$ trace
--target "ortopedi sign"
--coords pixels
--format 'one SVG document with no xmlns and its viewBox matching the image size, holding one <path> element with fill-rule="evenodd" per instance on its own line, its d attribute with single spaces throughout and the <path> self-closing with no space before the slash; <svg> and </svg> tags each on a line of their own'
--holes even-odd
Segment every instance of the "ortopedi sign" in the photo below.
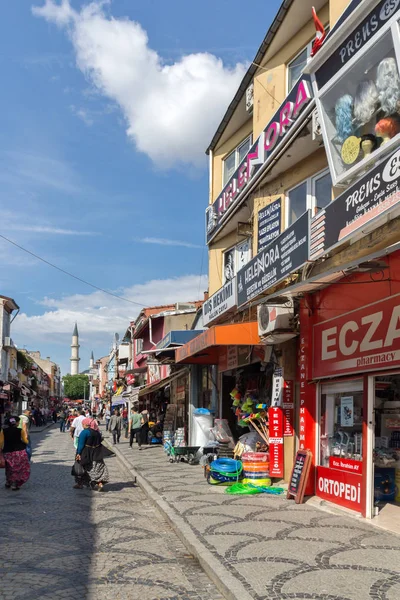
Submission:
<svg viewBox="0 0 400 600">
<path fill-rule="evenodd" d="M 228 310 L 237 306 L 237 293 L 236 276 L 233 279 L 229 281 L 206 301 L 204 303 L 202 308 L 203 318 L 203 325 L 206 326 Z"/>
<path fill-rule="evenodd" d="M 314 259 L 330 251 L 334 247 L 342 243 L 357 232 L 365 225 L 387 213 L 395 207 L 400 209 L 400 150 L 397 150 L 373 169 L 366 174 L 312 219 L 311 226 L 310 259 Z"/>
<path fill-rule="evenodd" d="M 303 76 L 291 91 L 284 102 L 249 151 L 214 203 L 206 209 L 206 223 L 207 243 L 209 243 L 223 225 L 228 213 L 238 206 L 244 197 L 244 192 L 255 179 L 257 174 L 269 158 L 288 136 L 289 132 L 313 97 L 311 84 L 308 76 Z"/>
<path fill-rule="evenodd" d="M 261 252 L 244 266 L 237 274 L 238 298 L 238 306 L 243 305 L 268 289 L 301 267 L 308 260 L 309 250 L 309 233 L 310 211 L 307 211 Z"/>
</svg>

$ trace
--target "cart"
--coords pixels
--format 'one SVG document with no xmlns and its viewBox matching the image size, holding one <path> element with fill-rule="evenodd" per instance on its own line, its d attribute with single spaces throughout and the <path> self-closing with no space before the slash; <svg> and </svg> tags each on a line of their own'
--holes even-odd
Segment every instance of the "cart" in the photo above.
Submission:
<svg viewBox="0 0 400 600">
<path fill-rule="evenodd" d="M 169 462 L 186 462 L 189 464 L 194 464 L 197 462 L 196 455 L 200 448 L 201 447 L 193 447 L 189 446 L 185 447 L 179 447 L 169 446 Z"/>
</svg>

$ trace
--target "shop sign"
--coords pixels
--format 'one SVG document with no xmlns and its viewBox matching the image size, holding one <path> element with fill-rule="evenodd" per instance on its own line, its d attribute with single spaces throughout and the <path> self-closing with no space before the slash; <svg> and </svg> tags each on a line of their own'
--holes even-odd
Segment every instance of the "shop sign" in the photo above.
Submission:
<svg viewBox="0 0 400 600">
<path fill-rule="evenodd" d="M 309 76 L 305 75 L 294 87 L 266 127 L 251 148 L 214 203 L 206 209 L 206 222 L 207 244 L 211 241 L 223 224 L 227 217 L 227 213 L 238 207 L 244 199 L 245 191 L 249 184 L 254 182 L 258 173 L 270 157 L 283 143 L 289 135 L 291 129 L 313 97 L 312 88 Z"/>
<path fill-rule="evenodd" d="M 362 476 L 344 471 L 336 470 L 324 467 L 317 467 L 317 496 L 321 498 L 350 509 L 361 512 L 361 490 Z"/>
<path fill-rule="evenodd" d="M 215 334 L 214 327 L 205 331 L 181 347 L 176 350 L 176 361 L 179 362 L 213 345 L 215 340 Z"/>
<path fill-rule="evenodd" d="M 185 384 L 181 385 L 177 385 L 176 390 L 175 396 L 178 401 L 186 399 L 185 398 L 186 388 Z"/>
<path fill-rule="evenodd" d="M 314 259 L 330 251 L 340 243 L 340 245 L 362 227 L 393 209 L 400 202 L 400 150 L 397 150 L 379 165 L 370 171 L 314 217 L 311 222 L 310 259 Z"/>
<path fill-rule="evenodd" d="M 314 345 L 313 378 L 323 377 L 347 373 L 355 373 L 394 367 L 400 365 L 400 294 L 376 302 L 314 326 Z"/>
<path fill-rule="evenodd" d="M 281 229 L 281 204 L 282 200 L 281 198 L 262 208 L 258 213 L 258 240 L 257 253 L 260 253 L 274 239 L 279 236 Z"/>
<path fill-rule="evenodd" d="M 268 411 L 269 422 L 270 462 L 270 477 L 283 477 L 284 473 L 284 457 L 283 434 L 283 413 L 281 407 L 271 407 Z"/>
<path fill-rule="evenodd" d="M 332 53 L 330 57 L 316 73 L 316 80 L 319 88 L 321 88 L 346 64 L 380 31 L 386 24 L 391 17 L 400 10 L 400 0 L 381 0 L 377 6 L 372 10 L 356 28 L 338 48 Z"/>
<path fill-rule="evenodd" d="M 233 345 L 227 347 L 227 369 L 229 370 L 234 369 L 236 368 L 238 363 L 237 346 Z"/>
<path fill-rule="evenodd" d="M 237 305 L 237 291 L 236 276 L 233 279 L 229 281 L 219 290 L 204 302 L 202 309 L 203 321 L 203 325 L 206 326 L 220 316 Z"/>
<path fill-rule="evenodd" d="M 275 407 L 282 406 L 282 401 L 283 379 L 283 368 L 276 368 L 273 375 L 272 382 L 272 391 L 271 406 Z"/>
<path fill-rule="evenodd" d="M 243 366 L 250 364 L 250 360 L 252 351 L 252 346 L 237 346 L 234 345 L 230 346 L 221 346 L 219 352 L 219 357 L 218 366 L 219 372 L 222 372 L 234 369 Z"/>
<path fill-rule="evenodd" d="M 348 472 L 353 473 L 360 475 L 362 474 L 362 469 L 363 463 L 360 461 L 344 458 L 339 457 L 331 456 L 329 460 L 329 467 L 332 469 L 337 469 Z"/>
<path fill-rule="evenodd" d="M 294 380 L 285 380 L 283 390 L 283 402 L 282 406 L 284 414 L 284 437 L 290 437 L 294 435 L 294 426 L 293 428 L 294 420 Z"/>
<path fill-rule="evenodd" d="M 309 228 L 310 212 L 307 211 L 261 252 L 237 273 L 238 299 L 238 306 L 243 305 L 279 282 L 302 266 L 307 262 L 309 253 Z"/>
</svg>

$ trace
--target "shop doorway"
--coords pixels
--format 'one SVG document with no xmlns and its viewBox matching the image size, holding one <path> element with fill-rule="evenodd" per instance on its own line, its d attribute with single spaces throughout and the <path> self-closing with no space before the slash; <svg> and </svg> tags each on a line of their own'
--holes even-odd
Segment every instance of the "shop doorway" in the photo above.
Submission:
<svg viewBox="0 0 400 600">
<path fill-rule="evenodd" d="M 372 461 L 372 514 L 382 526 L 388 525 L 392 529 L 400 532 L 400 373 L 374 377 L 373 390 L 374 394 L 373 403 L 373 415 L 372 422 L 373 426 Z"/>
</svg>

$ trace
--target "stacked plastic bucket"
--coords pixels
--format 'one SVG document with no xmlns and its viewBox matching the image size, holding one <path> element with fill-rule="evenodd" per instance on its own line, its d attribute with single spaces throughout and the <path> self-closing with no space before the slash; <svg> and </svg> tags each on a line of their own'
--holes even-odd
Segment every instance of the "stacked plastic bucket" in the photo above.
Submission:
<svg viewBox="0 0 400 600">
<path fill-rule="evenodd" d="M 242 476 L 242 484 L 250 484 L 262 487 L 269 487 L 271 484 L 271 480 L 269 476 L 269 453 L 255 452 L 247 452 L 242 455 L 242 463 L 243 467 Z"/>
</svg>

